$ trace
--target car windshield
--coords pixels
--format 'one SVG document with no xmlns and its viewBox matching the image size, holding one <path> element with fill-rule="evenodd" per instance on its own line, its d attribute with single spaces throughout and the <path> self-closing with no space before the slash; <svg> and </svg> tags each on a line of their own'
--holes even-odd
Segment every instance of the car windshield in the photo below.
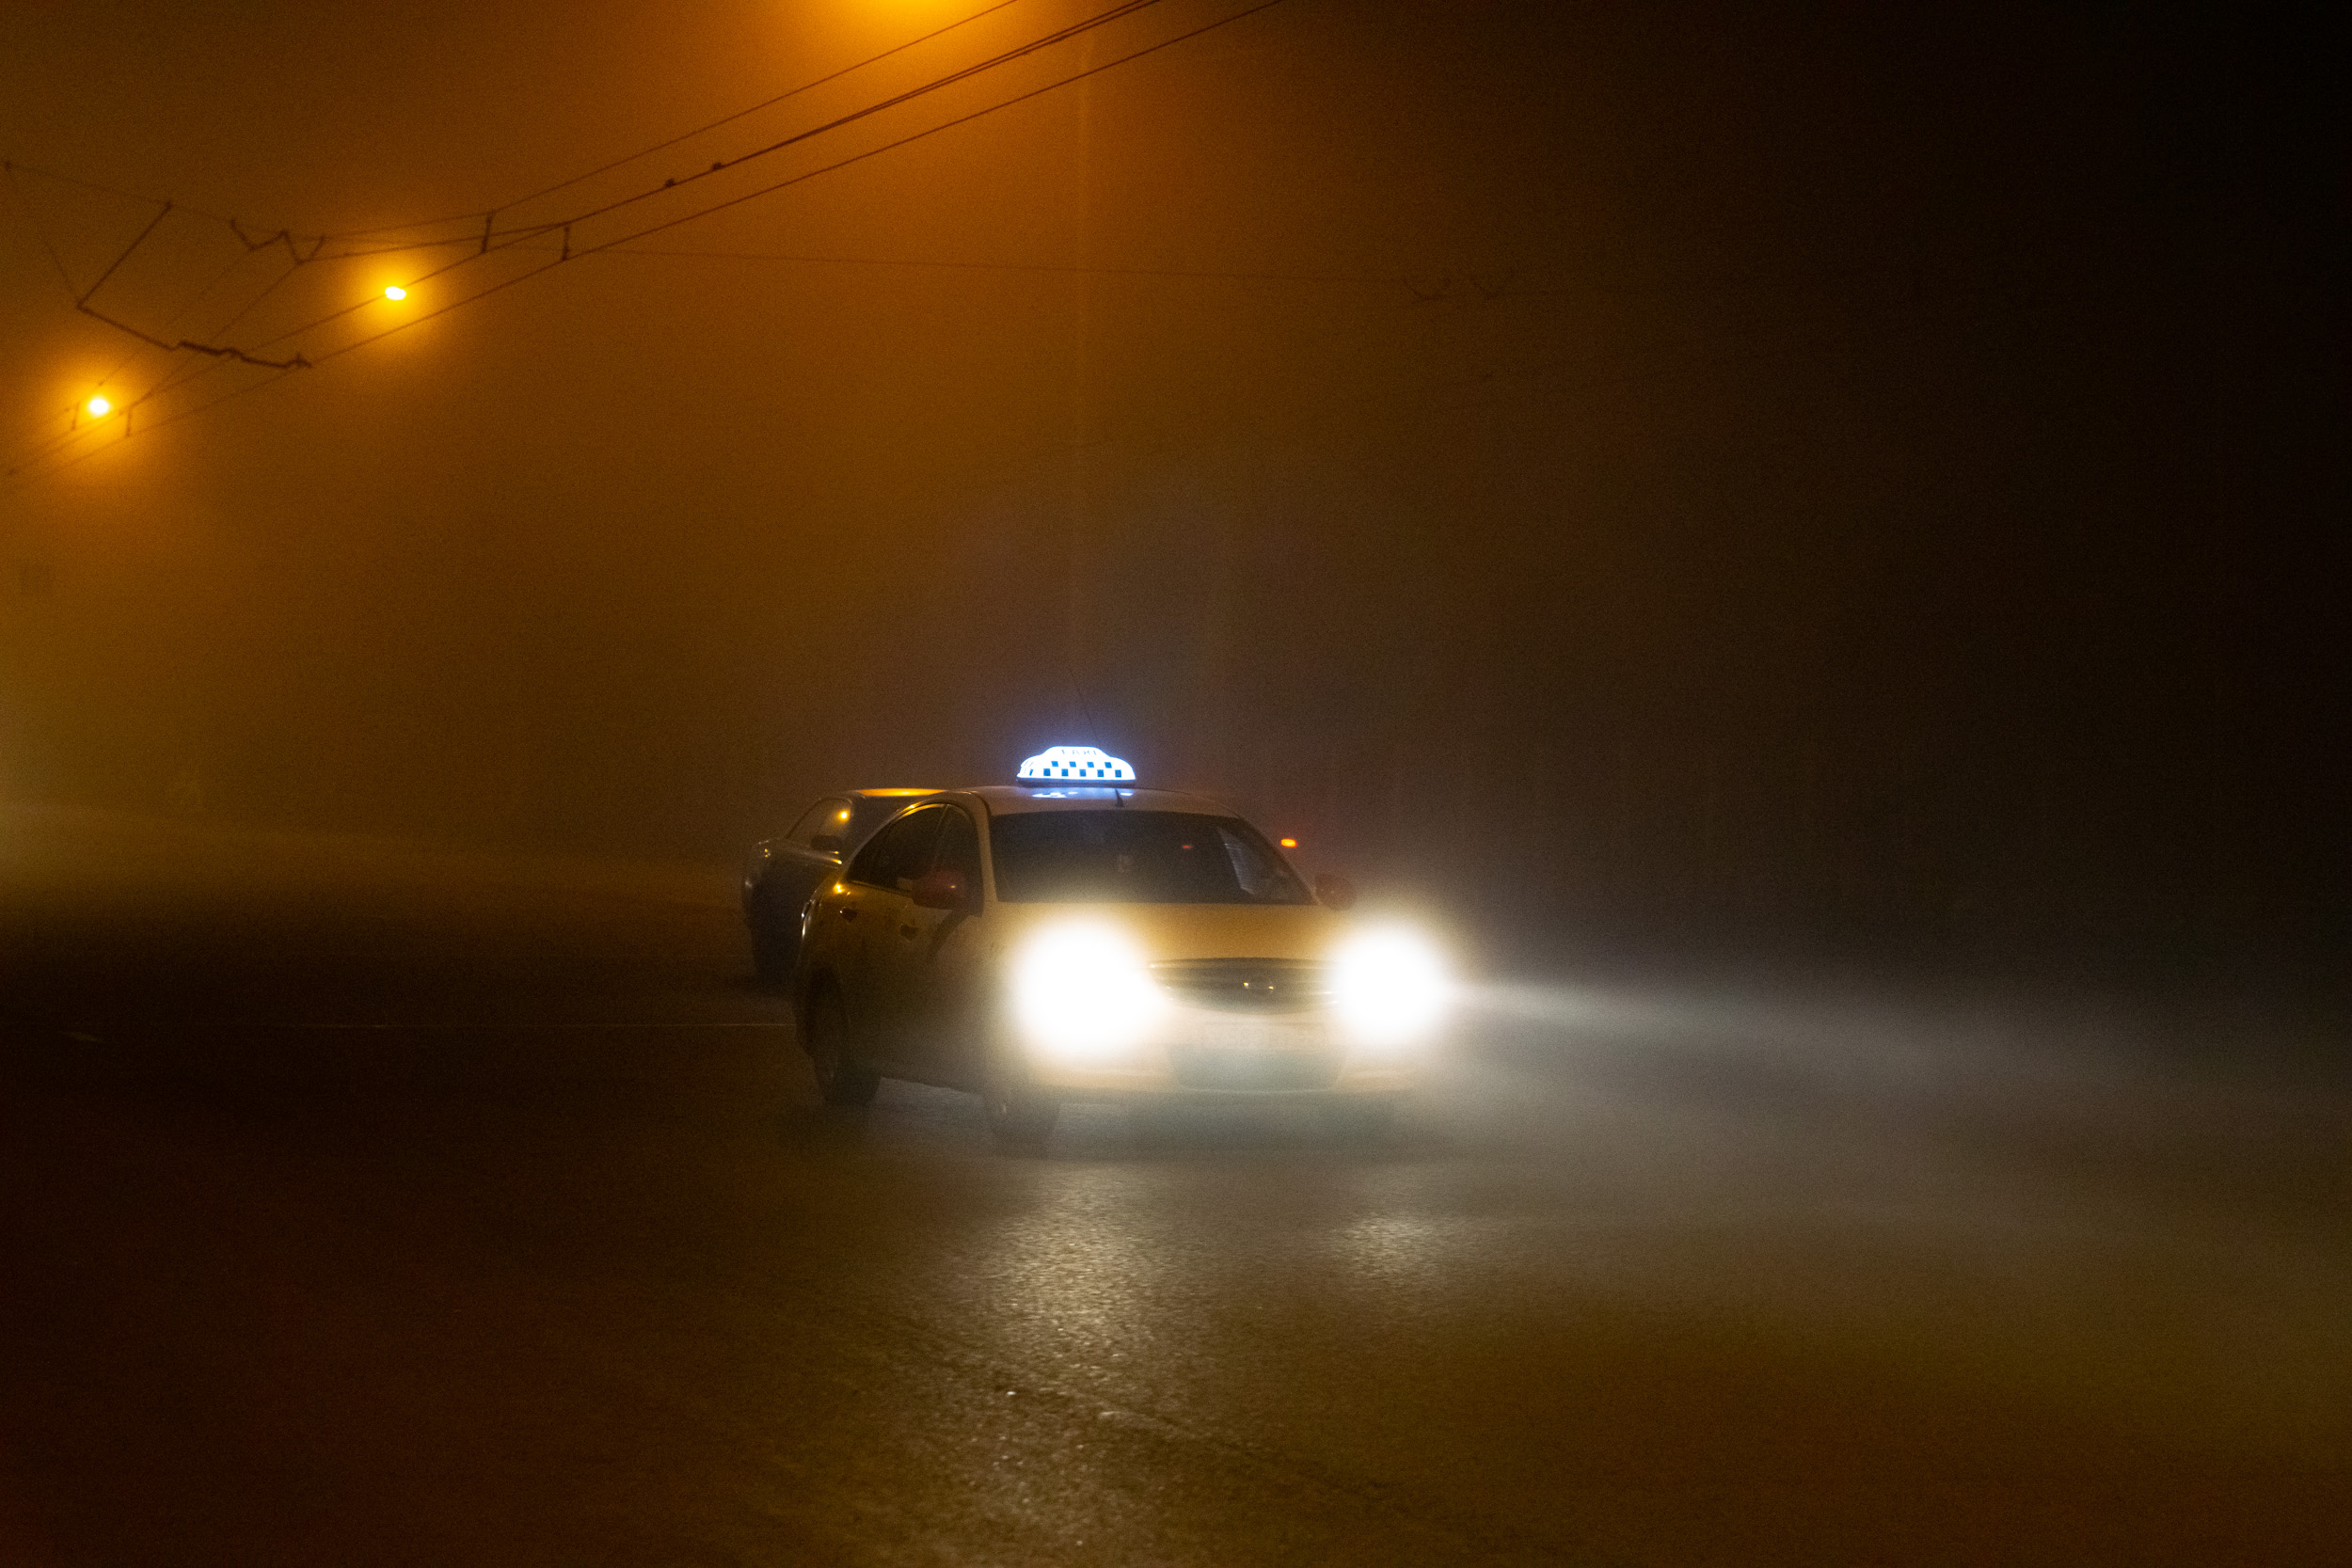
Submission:
<svg viewBox="0 0 2352 1568">
<path fill-rule="evenodd" d="M 1007 902 L 1098 902 L 1177 904 L 1305 905 L 1314 901 L 1307 890 L 1257 832 L 1238 818 L 1140 810 L 1025 812 L 995 816 L 990 828 L 997 897 Z"/>
</svg>

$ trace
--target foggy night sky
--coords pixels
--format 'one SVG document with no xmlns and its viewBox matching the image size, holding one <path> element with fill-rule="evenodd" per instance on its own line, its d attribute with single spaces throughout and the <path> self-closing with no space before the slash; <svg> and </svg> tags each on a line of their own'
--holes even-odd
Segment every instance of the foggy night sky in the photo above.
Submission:
<svg viewBox="0 0 2352 1568">
<path fill-rule="evenodd" d="M 1994 953 L 2064 942 L 2198 965 L 2344 940 L 2342 577 L 2316 541 L 2342 529 L 2339 97 L 2307 41 L 2177 10 L 1292 1 L 1034 101 L 644 241 L 644 248 L 821 261 L 600 253 L 61 469 L 0 485 L 0 791 L 164 811 L 189 778 L 215 817 L 724 859 L 834 785 L 989 781 L 1046 743 L 1094 738 L 1159 782 L 1220 791 L 1328 864 L 1453 895 L 1483 877 L 1548 928 L 1902 938 Z M 983 0 L 619 6 L 17 4 L 0 5 L 0 151 L 17 163 L 307 234 L 494 208 L 979 9 Z M 23 172 L 0 196 L 0 447 L 16 467 L 135 344 L 74 309 L 45 245 L 86 289 L 156 209 Z M 582 187 L 582 202 L 697 169 L 1104 8 L 1025 0 L 962 31 Z M 762 162 L 777 178 L 865 150 L 1242 8 L 1169 0 L 1094 34 Z M 221 224 L 175 214 L 99 298 L 129 320 L 162 323 L 242 250 Z M 348 302 L 422 267 L 397 257 L 311 264 L 283 289 Z M 260 252 L 172 330 L 207 331 L 283 268 Z M 151 352 L 107 385 L 136 391 L 174 366 Z"/>
</svg>

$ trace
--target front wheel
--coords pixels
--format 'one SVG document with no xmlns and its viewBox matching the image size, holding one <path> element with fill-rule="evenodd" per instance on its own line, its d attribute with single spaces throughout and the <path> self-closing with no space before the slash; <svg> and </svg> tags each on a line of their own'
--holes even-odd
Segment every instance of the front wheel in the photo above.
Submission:
<svg viewBox="0 0 2352 1568">
<path fill-rule="evenodd" d="M 1038 1093 L 1018 1069 L 1001 1066 L 991 1069 L 981 1092 L 984 1113 L 991 1133 L 1000 1148 L 1030 1152 L 1041 1150 L 1057 1120 L 1059 1102 Z"/>
<path fill-rule="evenodd" d="M 840 1106 L 862 1106 L 871 1102 L 879 1088 L 880 1075 L 857 1059 L 847 1012 L 839 992 L 829 986 L 812 1000 L 807 1013 L 805 1047 L 820 1096 L 826 1104 Z"/>
</svg>

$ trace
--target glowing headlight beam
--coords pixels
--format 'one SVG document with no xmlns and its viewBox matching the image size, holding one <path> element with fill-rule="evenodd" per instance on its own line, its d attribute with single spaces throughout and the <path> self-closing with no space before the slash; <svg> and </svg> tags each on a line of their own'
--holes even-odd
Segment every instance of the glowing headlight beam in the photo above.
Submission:
<svg viewBox="0 0 2352 1568">
<path fill-rule="evenodd" d="M 1427 1035 L 1442 1019 L 1452 1001 L 1453 984 L 1440 954 L 1430 942 L 1411 930 L 1391 928 L 1366 931 L 1346 942 L 1333 957 L 1331 977 L 1334 1007 L 1344 1029 L 1356 1038 L 1372 1044 L 1401 1044 Z"/>
<path fill-rule="evenodd" d="M 1040 1053 L 1068 1063 L 1117 1056 L 1136 1045 L 1167 1007 L 1167 999 L 1151 975 L 1141 951 L 1115 928 L 1094 923 L 1054 927 L 1037 934 L 1017 956 L 1011 974 L 1014 1015 L 1025 1041 Z"/>
</svg>

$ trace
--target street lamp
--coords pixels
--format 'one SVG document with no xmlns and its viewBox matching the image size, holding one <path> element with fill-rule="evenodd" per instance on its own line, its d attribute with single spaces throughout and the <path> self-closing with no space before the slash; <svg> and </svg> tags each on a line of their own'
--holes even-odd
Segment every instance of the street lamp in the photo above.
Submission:
<svg viewBox="0 0 2352 1568">
<path fill-rule="evenodd" d="M 108 398 L 102 395 L 92 395 L 84 405 L 85 412 L 93 419 L 103 419 L 112 411 L 113 405 Z"/>
<path fill-rule="evenodd" d="M 405 300 L 408 295 L 405 288 L 396 283 L 384 287 L 383 296 L 389 301 L 397 302 Z"/>
</svg>

